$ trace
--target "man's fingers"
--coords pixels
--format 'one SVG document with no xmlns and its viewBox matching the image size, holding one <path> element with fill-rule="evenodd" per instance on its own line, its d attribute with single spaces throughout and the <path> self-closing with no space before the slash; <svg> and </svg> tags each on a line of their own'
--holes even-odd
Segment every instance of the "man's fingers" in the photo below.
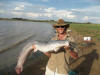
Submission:
<svg viewBox="0 0 100 75">
<path fill-rule="evenodd" d="M 38 51 L 36 50 L 36 46 L 34 45 L 31 47 L 33 48 L 33 52 L 34 52 Z"/>
<path fill-rule="evenodd" d="M 78 54 L 75 52 L 71 51 L 70 54 L 71 52 L 71 57 L 75 59 L 79 58 L 78 57 Z"/>
</svg>

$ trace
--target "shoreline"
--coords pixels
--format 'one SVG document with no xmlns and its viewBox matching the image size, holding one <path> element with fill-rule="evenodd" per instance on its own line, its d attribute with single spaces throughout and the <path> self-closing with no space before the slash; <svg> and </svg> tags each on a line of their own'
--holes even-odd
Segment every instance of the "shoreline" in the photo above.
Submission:
<svg viewBox="0 0 100 75">
<path fill-rule="evenodd" d="M 53 20 L 33 20 L 29 19 L 17 18 L 0 18 L 0 20 L 4 20 L 13 21 L 21 21 L 34 22 L 46 22 L 55 23 L 55 21 Z"/>
</svg>

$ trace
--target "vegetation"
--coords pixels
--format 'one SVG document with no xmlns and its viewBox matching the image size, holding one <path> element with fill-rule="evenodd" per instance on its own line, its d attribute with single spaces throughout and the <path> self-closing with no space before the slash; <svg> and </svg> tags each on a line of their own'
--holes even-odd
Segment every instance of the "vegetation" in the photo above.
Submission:
<svg viewBox="0 0 100 75">
<path fill-rule="evenodd" d="M 0 20 L 6 20 L 17 21 L 17 20 L 21 21 L 25 21 L 38 22 L 56 22 L 53 20 L 34 20 L 30 19 L 18 18 L 0 18 Z"/>
<path fill-rule="evenodd" d="M 72 23 L 71 26 L 72 29 L 75 29 L 78 33 L 83 35 L 84 36 L 90 36 L 94 38 L 95 39 L 100 41 L 100 24 L 76 24 Z"/>
</svg>

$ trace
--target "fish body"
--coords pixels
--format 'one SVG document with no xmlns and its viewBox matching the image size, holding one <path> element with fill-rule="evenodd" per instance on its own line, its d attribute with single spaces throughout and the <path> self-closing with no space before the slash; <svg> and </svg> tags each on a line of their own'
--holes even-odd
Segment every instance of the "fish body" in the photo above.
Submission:
<svg viewBox="0 0 100 75">
<path fill-rule="evenodd" d="M 30 52 L 32 52 L 33 50 L 33 47 L 31 46 L 35 45 L 36 49 L 35 48 L 34 52 L 36 52 L 38 50 L 42 52 L 46 52 L 51 51 L 57 52 L 58 51 L 60 47 L 65 46 L 69 46 L 69 42 L 66 40 L 61 41 L 63 40 L 56 40 L 58 41 L 54 40 L 56 41 L 51 41 L 46 43 L 42 42 L 38 42 L 36 41 L 32 43 L 27 44 L 23 49 L 20 54 L 19 57 L 16 67 L 16 70 L 19 70 L 20 68 L 20 72 L 22 72 L 24 63 L 26 60 L 26 59 Z"/>
<path fill-rule="evenodd" d="M 51 41 L 47 43 L 35 42 L 35 44 L 34 44 L 36 48 L 34 51 L 36 52 L 38 50 L 42 52 L 47 52 L 51 51 L 52 53 L 52 51 L 57 52 L 58 51 L 60 47 L 65 46 L 69 46 L 69 42 L 66 40 L 53 40 L 55 41 Z"/>
</svg>

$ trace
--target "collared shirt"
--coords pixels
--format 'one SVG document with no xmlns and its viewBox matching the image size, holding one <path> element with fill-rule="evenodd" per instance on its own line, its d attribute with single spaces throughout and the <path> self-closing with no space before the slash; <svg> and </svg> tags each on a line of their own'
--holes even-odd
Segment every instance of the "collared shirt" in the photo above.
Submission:
<svg viewBox="0 0 100 75">
<path fill-rule="evenodd" d="M 60 49 L 64 49 L 60 51 L 62 52 L 55 53 L 51 53 L 51 57 L 50 57 L 48 62 L 47 67 L 54 72 L 56 71 L 57 68 L 58 73 L 63 74 L 67 74 L 69 70 L 69 64 L 68 66 L 70 55 L 69 51 L 68 50 L 65 54 L 64 50 L 66 49 L 62 48 Z M 64 40 L 68 40 L 72 42 L 74 42 L 74 39 L 73 38 L 68 35 L 70 34 L 68 34 L 66 35 Z M 51 39 L 53 40 L 58 40 L 58 34 L 56 34 L 56 36 Z"/>
</svg>

